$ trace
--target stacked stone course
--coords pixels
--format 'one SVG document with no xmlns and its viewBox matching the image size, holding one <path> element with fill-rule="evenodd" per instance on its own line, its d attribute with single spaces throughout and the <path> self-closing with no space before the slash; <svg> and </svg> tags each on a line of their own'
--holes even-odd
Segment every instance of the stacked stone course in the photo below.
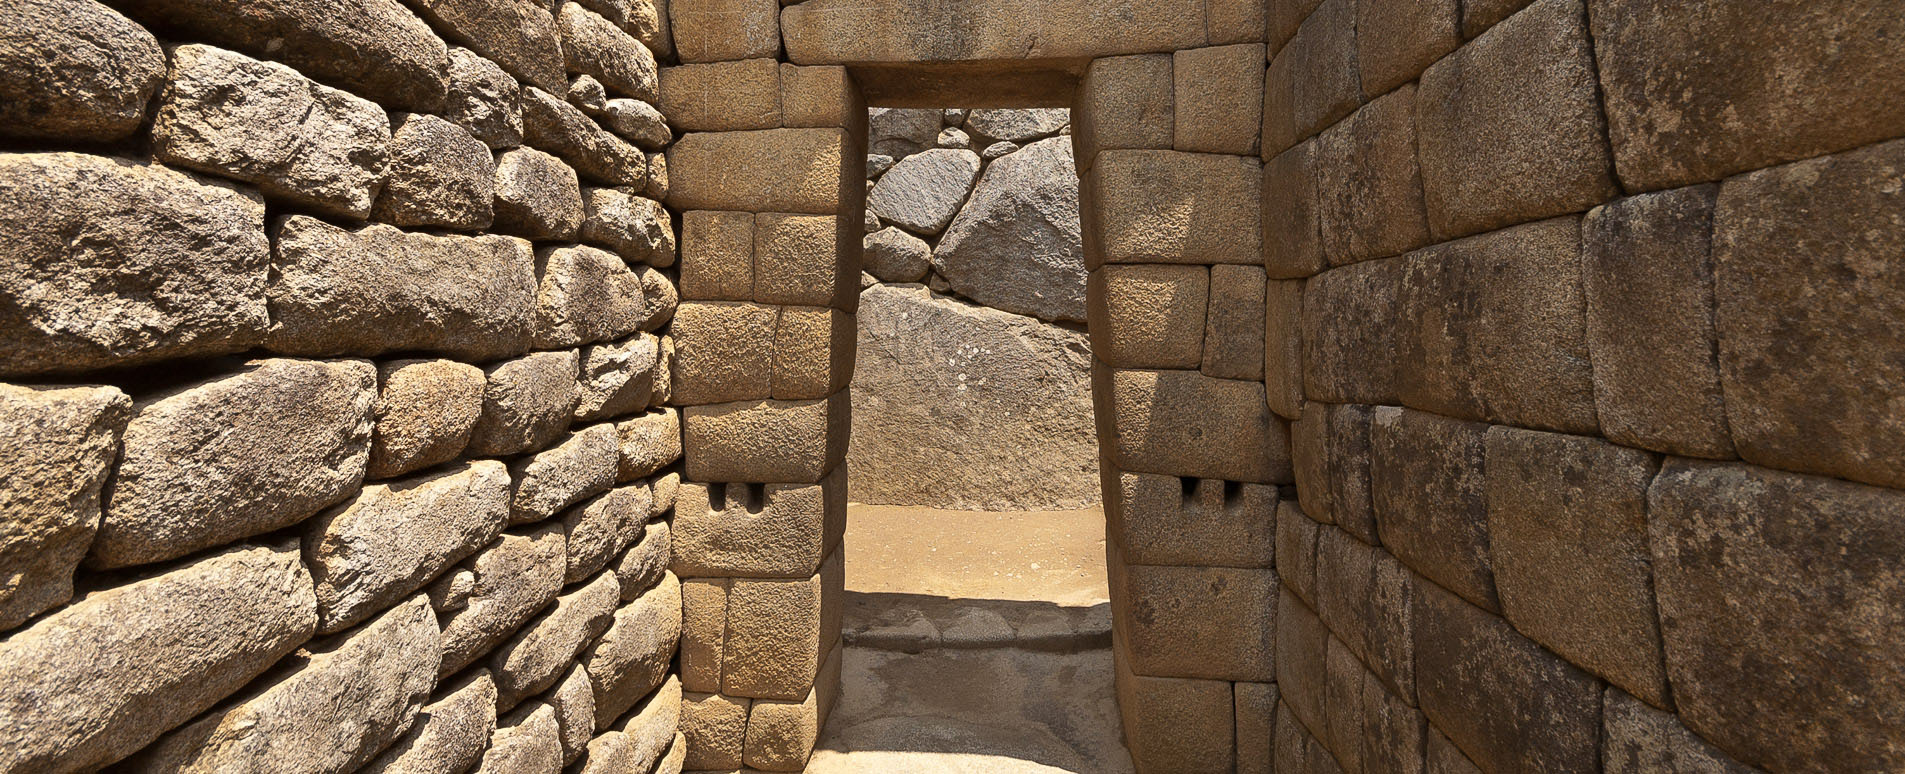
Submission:
<svg viewBox="0 0 1905 774">
<path fill-rule="evenodd" d="M 657 110 L 656 8 L 642 1 L 642 24 L 597 15 L 617 4 L 421 1 L 33 0 L 0 10 L 0 202 L 0 252 L 12 278 L 0 285 L 0 446 L 0 771 L 233 770 L 428 772 L 680 771 L 688 746 L 677 734 L 682 692 L 672 666 L 681 629 L 681 584 L 667 568 L 682 449 L 671 393 L 677 244 L 661 153 L 673 138 Z"/>
</svg>

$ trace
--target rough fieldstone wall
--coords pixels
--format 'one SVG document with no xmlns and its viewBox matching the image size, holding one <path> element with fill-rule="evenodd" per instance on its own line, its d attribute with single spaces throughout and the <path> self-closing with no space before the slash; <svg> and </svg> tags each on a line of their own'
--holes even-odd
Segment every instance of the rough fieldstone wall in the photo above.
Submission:
<svg viewBox="0 0 1905 774">
<path fill-rule="evenodd" d="M 663 150 L 673 137 L 659 111 L 658 61 L 673 57 L 664 9 L 649 0 L 356 0 L 13 0 L 0 6 L 0 387 L 0 772 L 143 771 L 680 772 L 688 747 L 677 732 L 682 686 L 672 672 L 682 613 L 666 518 L 680 484 L 678 414 L 669 408 L 676 246 Z"/>
<path fill-rule="evenodd" d="M 1905 539 L 1905 366 L 1905 262 L 1905 6 L 1883 0 L 1688 3 L 1675 0 L 1271 0 L 1262 132 L 1269 407 L 1293 425 L 1297 497 L 1278 506 L 1277 701 L 1252 710 L 1246 771 L 1418 772 L 1895 771 L 1905 767 L 1905 576 L 1897 569 Z"/>
</svg>

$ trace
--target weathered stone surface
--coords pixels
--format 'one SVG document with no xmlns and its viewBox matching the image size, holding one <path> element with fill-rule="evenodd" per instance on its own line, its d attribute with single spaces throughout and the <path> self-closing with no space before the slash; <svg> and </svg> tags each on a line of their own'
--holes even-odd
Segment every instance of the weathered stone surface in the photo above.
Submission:
<svg viewBox="0 0 1905 774">
<path fill-rule="evenodd" d="M 826 399 L 798 401 L 747 401 L 683 408 L 686 476 L 694 480 L 805 483 L 817 482 L 845 457 L 850 406 L 847 390 Z"/>
<path fill-rule="evenodd" d="M 526 88 L 522 97 L 525 142 L 562 159 L 584 179 L 601 184 L 640 186 L 646 185 L 646 156 L 637 148 L 601 127 L 575 107 L 541 89 Z"/>
<path fill-rule="evenodd" d="M 609 561 L 626 547 L 631 538 L 639 537 L 652 508 L 652 490 L 645 482 L 616 488 L 574 505 L 559 515 L 564 528 L 567 557 L 564 581 L 568 585 L 586 580 L 607 565 Z"/>
<path fill-rule="evenodd" d="M 1099 360 L 1116 367 L 1195 368 L 1201 365 L 1209 297 L 1209 271 L 1203 266 L 1135 265 L 1103 267 L 1089 276 L 1088 291 L 1093 354 Z"/>
<path fill-rule="evenodd" d="M 378 220 L 402 226 L 436 226 L 470 231 L 487 228 L 492 220 L 496 165 L 487 146 L 470 136 L 465 129 L 434 115 L 406 114 L 397 125 L 389 148 L 390 163 L 386 180 L 371 213 Z"/>
<path fill-rule="evenodd" d="M 627 603 L 660 583 L 667 570 L 672 552 L 671 528 L 666 521 L 653 521 L 641 527 L 639 539 L 614 563 L 613 570 L 622 583 L 622 601 Z"/>
<path fill-rule="evenodd" d="M 1098 150 L 1110 149 L 1166 149 L 1172 146 L 1174 135 L 1174 86 L 1171 55 L 1164 53 L 1096 59 L 1091 63 L 1079 85 L 1073 119 L 1080 170 L 1089 169 Z"/>
<path fill-rule="evenodd" d="M 1400 254 L 1431 241 L 1422 198 L 1422 178 L 1418 167 L 1415 122 L 1416 88 L 1407 85 L 1365 105 L 1344 121 L 1325 131 L 1315 144 L 1316 222 L 1324 256 L 1332 266 Z"/>
<path fill-rule="evenodd" d="M 688 577 L 808 578 L 818 571 L 823 559 L 839 542 L 844 531 L 847 499 L 846 475 L 839 469 L 818 485 L 683 483 L 670 532 L 673 572 Z"/>
<path fill-rule="evenodd" d="M 637 190 L 618 188 L 588 188 L 583 191 L 580 240 L 613 250 L 629 262 L 644 262 L 656 266 L 668 266 L 674 263 L 676 247 L 672 217 L 658 201 L 639 196 Z"/>
<path fill-rule="evenodd" d="M 584 213 L 580 183 L 575 170 L 553 156 L 533 148 L 519 146 L 496 157 L 493 186 L 494 227 L 496 231 L 536 240 L 570 240 L 576 238 L 583 223 Z"/>
<path fill-rule="evenodd" d="M 125 757 L 238 689 L 309 638 L 316 624 L 315 603 L 294 542 L 269 546 L 241 546 L 221 551 L 162 574 L 93 593 L 0 641 L 0 707 L 11 721 L 0 726 L 0 765 L 8 769 L 65 772 L 93 769 Z"/>
<path fill-rule="evenodd" d="M 1262 93 L 1265 57 L 1262 44 L 1249 43 L 1178 51 L 1174 55 L 1173 67 L 1175 120 L 1173 148 L 1179 151 L 1249 155 L 1258 155 L 1262 102 L 1247 96 Z"/>
<path fill-rule="evenodd" d="M 487 380 L 481 414 L 471 435 L 468 448 L 473 455 L 502 456 L 543 448 L 555 440 L 570 425 L 577 400 L 578 355 L 574 350 L 550 352 L 540 352 L 489 366 L 485 370 Z"/>
<path fill-rule="evenodd" d="M 887 227 L 868 233 L 864 240 L 863 269 L 882 281 L 901 283 L 918 282 L 924 279 L 931 268 L 932 249 L 926 242 L 897 227 Z"/>
<path fill-rule="evenodd" d="M 1715 329 L 1714 266 L 1710 250 L 1716 187 L 1700 186 L 1621 199 L 1590 211 L 1583 222 L 1582 278 L 1598 420 L 1606 436 L 1620 444 L 1689 456 L 1729 458 L 1735 455 L 1722 398 Z"/>
<path fill-rule="evenodd" d="M 981 152 L 981 158 L 989 162 L 1013 153 L 1020 149 L 1019 145 L 1010 142 L 1000 141 L 986 146 Z"/>
<path fill-rule="evenodd" d="M 782 24 L 789 60 L 814 64 L 881 62 L 961 62 L 979 60 L 1078 59 L 1199 47 L 1205 44 L 1204 3 L 1187 0 L 1073 0 L 1030 2 L 1023 0 L 987 0 L 946 5 L 905 0 L 810 0 L 785 9 Z"/>
<path fill-rule="evenodd" d="M 537 701 L 526 704 L 499 720 L 479 765 L 475 770 L 476 774 L 515 774 L 519 772 L 534 772 L 540 774 L 552 774 L 561 770 L 563 762 L 560 725 L 554 708 L 545 702 Z"/>
<path fill-rule="evenodd" d="M 510 462 L 510 472 L 514 485 L 510 499 L 510 519 L 512 523 L 524 523 L 548 518 L 572 504 L 606 490 L 614 483 L 618 461 L 618 438 L 613 424 L 603 423 L 586 427 L 569 434 L 549 449 Z"/>
<path fill-rule="evenodd" d="M 1681 718 L 1690 728 L 1746 761 L 1770 770 L 1887 769 L 1905 765 L 1905 746 L 1887 708 L 1905 701 L 1905 654 L 1879 645 L 1905 625 L 1905 615 L 1895 603 L 1903 591 L 1894 560 L 1904 548 L 1898 527 L 1905 503 L 1898 492 L 1848 482 L 1741 465 L 1671 459 L 1649 490 L 1650 535 L 1668 672 Z"/>
<path fill-rule="evenodd" d="M 1422 713 L 1486 771 L 1590 772 L 1599 770 L 1600 682 L 1516 632 L 1509 624 L 1431 583 L 1420 585 L 1415 601 L 1416 669 Z"/>
<path fill-rule="evenodd" d="M 751 699 L 713 693 L 684 692 L 680 717 L 681 731 L 687 742 L 686 765 L 699 770 L 736 770 L 742 765 L 747 715 Z"/>
<path fill-rule="evenodd" d="M 0 216 L 0 332 L 0 374 L 17 375 L 81 370 L 243 350 L 255 344 L 268 320 L 262 296 L 267 278 L 269 247 L 263 232 L 264 207 L 260 198 L 159 166 L 108 157 L 66 153 L 0 154 L 0 199 L 9 203 Z"/>
<path fill-rule="evenodd" d="M 1605 123 L 1599 109 L 1593 56 L 1589 46 L 1583 0 L 1539 0 L 1428 69 L 1421 78 L 1417 131 L 1429 225 L 1438 238 L 1444 239 L 1584 209 L 1616 195 Z"/>
<path fill-rule="evenodd" d="M 647 102 L 633 99 L 610 99 L 593 115 L 616 134 L 644 149 L 659 150 L 672 142 L 673 135 L 660 110 Z M 651 173 L 658 162 L 651 155 L 649 162 Z"/>
<path fill-rule="evenodd" d="M 463 565 L 473 575 L 466 604 L 459 609 L 443 611 L 441 677 L 453 674 L 481 657 L 556 596 L 561 587 L 566 560 L 564 532 L 560 523 L 550 523 L 518 532 L 508 532 Z M 455 579 L 448 573 L 438 581 L 438 587 Z M 444 596 L 440 587 L 430 590 L 433 598 Z"/>
<path fill-rule="evenodd" d="M 669 178 L 667 166 L 667 158 L 661 151 L 646 153 L 646 162 L 648 166 L 647 175 L 643 190 L 643 196 L 659 201 L 664 201 L 668 200 L 669 184 Z"/>
<path fill-rule="evenodd" d="M 1132 673 L 1121 657 L 1116 663 L 1114 682 L 1123 726 L 1133 763 L 1147 771 L 1168 771 L 1189 774 L 1220 774 L 1233 771 L 1235 748 L 1234 704 L 1229 684 L 1222 681 L 1145 676 Z"/>
<path fill-rule="evenodd" d="M 770 397 L 774 354 L 773 346 L 779 315 L 778 307 L 749 303 L 691 303 L 679 307 L 672 331 L 677 343 L 677 365 L 671 376 L 675 382 L 673 396 L 678 404 L 692 405 Z"/>
<path fill-rule="evenodd" d="M 446 92 L 446 46 L 423 21 L 397 0 L 355 0 L 343 3 L 316 3 L 303 0 L 266 0 L 262 2 L 235 2 L 231 0 L 120 0 L 115 4 L 146 25 L 173 33 L 177 38 L 202 41 L 279 61 L 328 84 L 400 109 L 433 113 L 443 108 Z"/>
<path fill-rule="evenodd" d="M 464 463 L 433 474 L 391 483 L 366 486 L 351 502 L 311 520 L 304 528 L 304 553 L 314 578 L 322 633 L 336 632 L 364 620 L 424 584 L 495 537 L 508 519 L 509 474 L 502 463 L 487 460 Z"/>
<path fill-rule="evenodd" d="M 825 306 L 852 309 L 856 284 L 850 242 L 842 241 L 855 238 L 836 217 L 764 213 L 757 216 L 754 243 L 754 300 L 767 304 Z"/>
<path fill-rule="evenodd" d="M 1326 267 L 1320 224 L 1317 158 L 1317 149 L 1321 141 L 1313 139 L 1297 145 L 1266 161 L 1264 165 L 1262 235 L 1266 272 L 1275 279 L 1301 279 L 1319 273 Z"/>
<path fill-rule="evenodd" d="M 1496 24 L 1529 5 L 1530 0 L 1465 0 L 1461 4 L 1461 32 L 1464 38 L 1472 39 L 1478 37 Z"/>
<path fill-rule="evenodd" d="M 1277 154 L 1298 141 L 1318 133 L 1354 110 L 1364 99 L 1356 69 L 1355 3 L 1345 0 L 1330 0 L 1310 4 L 1315 10 L 1302 18 L 1290 39 L 1273 58 L 1265 77 L 1263 151 Z"/>
<path fill-rule="evenodd" d="M 1370 475 L 1373 505 L 1382 545 L 1417 572 L 1490 612 L 1500 611 L 1490 560 L 1485 471 L 1485 437 L 1489 426 L 1408 409 L 1381 406 L 1372 410 Z"/>
<path fill-rule="evenodd" d="M 617 417 L 644 409 L 651 403 L 659 351 L 659 339 L 652 335 L 643 333 L 618 342 L 583 347 L 580 352 L 579 399 L 575 408 L 575 421 L 592 421 Z"/>
<path fill-rule="evenodd" d="M 757 700 L 751 703 L 742 759 L 749 768 L 767 771 L 795 771 L 804 769 L 818 739 L 822 720 L 819 709 L 819 687 L 809 692 L 805 701 L 785 701 Z"/>
<path fill-rule="evenodd" d="M 480 669 L 437 691 L 435 700 L 421 708 L 409 733 L 394 743 L 377 759 L 363 769 L 366 774 L 462 774 L 478 762 L 496 726 L 495 685 L 487 670 Z"/>
<path fill-rule="evenodd" d="M 669 13 L 678 54 L 683 62 L 713 62 L 765 57 L 778 59 L 781 43 L 778 24 L 779 6 L 774 0 L 669 0 Z"/>
<path fill-rule="evenodd" d="M 1406 334 L 1397 330 L 1397 300 L 1407 260 L 1393 259 L 1359 263 L 1327 271 L 1309 280 L 1303 288 L 1301 336 L 1304 396 L 1308 399 L 1336 403 L 1398 404 L 1396 342 Z"/>
<path fill-rule="evenodd" d="M 1271 279 L 1264 283 L 1260 361 L 1269 409 L 1279 416 L 1293 421 L 1299 418 L 1304 410 L 1302 343 L 1303 281 Z"/>
<path fill-rule="evenodd" d="M 579 663 L 571 667 L 554 688 L 550 689 L 544 698 L 556 714 L 562 758 L 565 765 L 581 756 L 594 733 L 595 710 L 589 672 Z"/>
<path fill-rule="evenodd" d="M 125 433 L 118 468 L 106 494 L 107 507 L 88 560 L 100 567 L 118 567 L 164 560 L 288 526 L 354 493 L 362 480 L 369 451 L 376 370 L 366 361 L 254 360 L 236 374 L 213 378 L 141 399 Z"/>
<path fill-rule="evenodd" d="M 1297 31 L 1300 25 L 1314 10 L 1322 0 L 1268 0 L 1266 11 L 1266 36 L 1269 50 L 1274 51 L 1281 49 Z"/>
<path fill-rule="evenodd" d="M 1032 109 L 986 109 L 974 110 L 968 115 L 965 125 L 979 136 L 994 141 L 1009 141 L 1023 144 L 1056 133 L 1070 122 L 1070 112 L 1063 108 L 1036 108 Z"/>
<path fill-rule="evenodd" d="M 1362 543 L 1338 527 L 1319 526 L 1316 549 L 1315 609 L 1319 618 L 1354 659 L 1361 658 L 1367 651 L 1367 625 L 1371 618 L 1371 586 L 1378 549 Z M 1332 674 L 1329 678 L 1346 690 L 1354 690 L 1342 675 Z M 1343 748 L 1344 739 L 1332 741 L 1332 747 Z"/>
<path fill-rule="evenodd" d="M 726 640 L 727 599 L 733 580 L 729 578 L 690 578 L 682 582 L 683 612 L 682 635 L 679 646 L 681 680 L 685 691 L 706 688 L 706 692 L 718 692 L 722 681 L 723 651 Z"/>
<path fill-rule="evenodd" d="M 558 597 L 550 610 L 527 625 L 513 638 L 497 649 L 490 659 L 490 668 L 498 687 L 498 708 L 513 707 L 525 699 L 553 686 L 583 648 L 609 627 L 621 592 L 615 574 L 605 572 L 581 587 Z"/>
<path fill-rule="evenodd" d="M 606 19 L 576 3 L 564 3 L 556 16 L 556 25 L 568 71 L 589 75 L 602 83 L 610 92 L 621 96 L 653 102 L 659 97 L 658 69 L 655 57 L 648 48 Z"/>
<path fill-rule="evenodd" d="M 607 727 L 591 742 L 579 767 L 579 774 L 609 774 L 627 771 L 651 771 L 675 739 L 681 716 L 683 694 L 679 680 L 670 674 L 666 681 L 640 704 L 639 708 Z"/>
<path fill-rule="evenodd" d="M 1207 308 L 1201 365 L 1204 375 L 1225 379 L 1264 380 L 1265 334 L 1265 301 L 1266 279 L 1262 269 L 1254 266 L 1216 265 L 1210 269 L 1210 298 Z"/>
<path fill-rule="evenodd" d="M 1075 508 L 1099 501 L 1098 466 L 1089 390 L 1090 349 L 1084 335 L 1028 318 L 933 295 L 921 286 L 874 286 L 861 295 L 852 394 L 857 419 L 847 458 L 853 498 L 859 502 L 921 504 L 957 508 Z M 1015 451 L 1029 445 L 1043 450 L 1037 455 L 1020 455 Z M 1015 465 L 995 465 L 1003 455 L 1020 460 Z"/>
<path fill-rule="evenodd" d="M 521 90 L 519 84 L 496 64 L 467 49 L 453 46 L 449 51 L 448 79 L 449 87 L 443 117 L 465 128 L 473 137 L 498 150 L 516 147 L 522 142 Z"/>
<path fill-rule="evenodd" d="M 892 156 L 880 154 L 868 154 L 866 166 L 868 180 L 876 179 L 890 169 L 896 162 Z M 877 221 L 877 215 L 873 219 Z"/>
<path fill-rule="evenodd" d="M 406 232 L 378 223 L 351 232 L 312 218 L 293 216 L 278 223 L 274 232 L 274 280 L 269 292 L 271 332 L 267 342 L 273 351 L 307 355 L 355 354 L 372 355 L 390 351 L 431 351 L 462 359 L 482 361 L 519 354 L 529 347 L 535 295 L 534 259 L 527 241 L 501 236 L 439 236 Z"/>
<path fill-rule="evenodd" d="M 375 425 L 366 477 L 374 479 L 390 478 L 445 462 L 456 457 L 463 449 L 481 412 L 485 381 L 482 371 L 478 367 L 447 360 L 395 360 L 378 364 L 380 389 L 374 411 Z"/>
<path fill-rule="evenodd" d="M 534 343 L 539 348 L 567 347 L 623 338 L 640 330 L 645 322 L 643 315 L 644 295 L 640 279 L 618 256 L 599 249 L 580 245 L 539 250 L 536 257 L 538 281 Z"/>
<path fill-rule="evenodd" d="M 776 60 L 763 58 L 740 61 L 682 65 L 662 69 L 659 108 L 672 126 L 683 131 L 726 131 L 773 129 L 783 125 L 781 98 L 781 66 Z"/>
<path fill-rule="evenodd" d="M 1355 9 L 1356 61 L 1363 94 L 1382 95 L 1417 78 L 1426 68 L 1461 44 L 1460 23 L 1461 4 L 1456 0 L 1422 0 L 1392 5 L 1358 4 Z"/>
<path fill-rule="evenodd" d="M 1096 229 L 1097 249 L 1087 251 L 1089 263 L 1260 263 L 1262 259 L 1260 222 L 1261 164 L 1256 158 L 1151 150 L 1121 150 L 1100 152 L 1085 181 Z"/>
<path fill-rule="evenodd" d="M 1285 500 L 1278 504 L 1276 520 L 1276 566 L 1280 580 L 1288 591 L 1308 605 L 1315 605 L 1315 574 L 1317 536 L 1320 527 L 1295 501 Z"/>
<path fill-rule="evenodd" d="M 1427 774 L 1482 774 L 1480 769 L 1437 729 L 1432 724 L 1427 727 L 1427 737 L 1425 745 L 1425 766 Z M 1497 0 L 1486 0 L 1488 4 Z"/>
<path fill-rule="evenodd" d="M 959 294 L 990 307 L 1047 320 L 1083 321 L 1086 315 L 1085 294 L 1086 270 L 1078 217 L 1079 193 L 1070 137 L 1056 137 L 1034 143 L 990 165 L 931 256 L 933 267 Z M 883 184 L 905 169 L 904 163 L 882 180 Z"/>
<path fill-rule="evenodd" d="M 681 632 L 682 600 L 680 583 L 669 573 L 658 586 L 615 612 L 612 623 L 596 643 L 580 656 L 581 662 L 587 666 L 593 688 L 594 728 L 605 729 L 661 685 L 668 674 Z"/>
<path fill-rule="evenodd" d="M 884 221 L 927 236 L 940 234 L 951 223 L 979 176 L 981 165 L 978 155 L 966 150 L 936 148 L 908 156 L 883 175 L 868 194 L 867 207 Z"/>
<path fill-rule="evenodd" d="M 681 452 L 679 413 L 675 408 L 664 408 L 617 424 L 619 443 L 618 480 L 627 481 L 651 474 L 679 459 Z"/>
<path fill-rule="evenodd" d="M 1748 174 L 1722 186 L 1714 220 L 1720 372 L 1732 435 L 1741 457 L 1753 463 L 1894 487 L 1905 486 L 1905 415 L 1895 409 L 1905 383 L 1905 363 L 1889 355 L 1905 346 L 1893 321 L 1905 312 L 1905 268 L 1886 258 L 1905 250 L 1905 228 L 1900 228 L 1899 212 L 1905 197 L 1898 180 L 1905 171 L 1905 142 L 1894 141 L 1843 154 Z M 1807 258 L 1794 261 L 1797 249 Z"/>
<path fill-rule="evenodd" d="M 854 369 L 856 328 L 854 318 L 838 309 L 801 306 L 782 307 L 775 335 L 771 396 L 779 401 L 823 398 L 846 387 Z"/>
<path fill-rule="evenodd" d="M 437 624 L 427 600 L 419 595 L 346 634 L 308 646 L 288 666 L 292 671 L 268 684 L 254 687 L 233 704 L 166 735 L 135 759 L 135 765 L 146 771 L 220 771 L 284 767 L 301 771 L 336 773 L 353 771 L 368 762 L 388 743 L 408 730 L 431 690 L 438 665 Z"/>
<path fill-rule="evenodd" d="M 1617 170 L 1625 183 L 1635 190 L 1651 190 L 1721 179 L 1737 172 L 1853 148 L 1905 133 L 1905 65 L 1896 54 L 1896 38 L 1905 19 L 1885 0 L 1838 0 L 1790 5 L 1726 7 L 1704 12 L 1678 4 L 1629 0 L 1593 0 L 1592 24 Z"/>
<path fill-rule="evenodd" d="M 143 119 L 149 99 L 165 77 L 166 59 L 153 35 L 107 7 L 91 0 L 22 0 L 5 8 L 0 40 L 0 136 L 108 142 L 135 131 Z"/>
<path fill-rule="evenodd" d="M 0 631 L 11 629 L 35 615 L 72 599 L 74 570 L 89 549 L 100 520 L 102 487 L 119 452 L 120 436 L 133 413 L 133 401 L 112 386 L 53 387 L 0 385 L 0 493 L 0 589 Z"/>
<path fill-rule="evenodd" d="M 162 161 L 255 184 L 265 195 L 330 214 L 357 219 L 368 216 L 385 174 L 390 131 L 383 108 L 357 96 L 311 82 L 289 67 L 194 43 L 171 50 L 171 72 L 152 126 L 154 158 Z M 245 100 L 228 99 L 235 90 L 248 94 Z"/>
<path fill-rule="evenodd" d="M 838 129 L 778 129 L 747 132 L 688 133 L 671 146 L 666 155 L 671 184 L 667 202 L 675 210 L 734 210 L 821 214 L 831 214 L 840 208 L 844 185 L 860 185 L 850 173 L 859 163 L 845 158 L 849 143 L 845 131 Z M 752 175 L 733 175 L 735 168 L 751 169 Z"/>
<path fill-rule="evenodd" d="M 1448 416 L 1564 432 L 1594 434 L 1597 424 L 1580 276 L 1580 219 L 1570 216 L 1518 226 L 1422 250 L 1406 257 L 1396 301 L 1398 335 L 1393 355 L 1402 404 Z"/>
<path fill-rule="evenodd" d="M 1414 574 L 1401 562 L 1385 551 L 1378 551 L 1375 557 L 1368 608 L 1372 611 L 1363 633 L 1366 650 L 1365 655 L 1373 676 L 1391 693 L 1410 706 L 1418 704 L 1414 654 L 1415 628 L 1414 617 L 1416 588 L 1426 582 Z"/>
<path fill-rule="evenodd" d="M 548 4 L 528 2 L 497 3 L 486 0 L 403 0 L 453 41 L 467 46 L 529 85 L 551 92 L 560 92 L 565 84 L 561 46 Z"/>
<path fill-rule="evenodd" d="M 1131 671 L 1138 674 L 1225 680 L 1272 681 L 1275 677 L 1273 654 L 1278 582 L 1274 572 L 1266 569 L 1130 565 L 1119 573 L 1123 593 L 1114 599 L 1113 610 L 1120 624 Z"/>
<path fill-rule="evenodd" d="M 1100 440 L 1111 443 L 1120 470 L 1254 483 L 1286 483 L 1292 480 L 1286 423 L 1268 414 L 1262 383 L 1215 379 L 1190 371 L 1116 370 L 1095 366 L 1094 381 L 1104 380 L 1098 390 L 1110 435 Z"/>
<path fill-rule="evenodd" d="M 1505 617 L 1521 631 L 1572 662 L 1657 705 L 1670 706 L 1653 595 L 1646 525 L 1646 490 L 1660 464 L 1654 455 L 1583 437 L 1495 426 L 1488 431 L 1486 464 L 1489 534 L 1493 567 Z"/>
<path fill-rule="evenodd" d="M 1739 763 L 1689 730 L 1671 713 L 1653 708 L 1617 688 L 1609 687 L 1605 692 L 1603 701 L 1602 762 L 1603 771 L 1613 774 L 1639 774 L 1664 771 L 1711 772 L 1715 774 L 1748 774 L 1758 770 Z"/>
<path fill-rule="evenodd" d="M 834 553 L 815 577 L 801 580 L 734 579 L 727 599 L 728 637 L 722 652 L 722 694 L 762 699 L 802 700 L 813 687 L 829 644 L 839 637 L 826 624 L 838 624 L 837 604 L 843 578 L 840 552 Z"/>
<path fill-rule="evenodd" d="M 1237 774 L 1271 774 L 1274 770 L 1274 717 L 1278 691 L 1275 683 L 1259 683 L 1246 682 L 1234 684 L 1233 690 L 1236 737 Z"/>
<path fill-rule="evenodd" d="M 782 122 L 788 127 L 857 127 L 860 117 L 866 114 L 864 100 L 845 68 L 838 66 L 803 67 L 783 62 L 780 68 Z"/>
<path fill-rule="evenodd" d="M 951 149 L 963 149 L 970 150 L 974 147 L 971 137 L 964 131 L 955 127 L 948 127 L 940 132 L 936 140 L 936 147 Z"/>
<path fill-rule="evenodd" d="M 1324 405 L 1320 419 L 1326 439 L 1322 470 L 1327 493 L 1329 520 L 1370 544 L 1379 544 L 1372 501 L 1370 468 L 1371 456 L 1371 407 L 1359 405 Z M 1306 408 L 1305 418 L 1308 422 L 1309 414 Z"/>
<path fill-rule="evenodd" d="M 868 124 L 870 153 L 888 157 L 887 166 L 918 152 L 935 147 L 937 136 L 942 125 L 942 112 L 936 109 L 890 108 L 871 108 L 869 112 Z"/>
</svg>

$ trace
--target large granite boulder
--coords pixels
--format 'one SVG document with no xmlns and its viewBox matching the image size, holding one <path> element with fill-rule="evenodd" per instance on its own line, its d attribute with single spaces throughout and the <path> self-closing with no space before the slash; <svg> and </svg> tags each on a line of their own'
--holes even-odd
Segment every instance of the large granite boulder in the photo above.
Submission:
<svg viewBox="0 0 1905 774">
<path fill-rule="evenodd" d="M 968 150 L 935 149 L 915 154 L 897 164 L 883 176 L 868 194 L 867 207 L 883 220 L 922 235 L 937 235 L 947 227 L 972 189 L 981 169 L 980 157 Z"/>
<path fill-rule="evenodd" d="M 1079 220 L 1079 189 L 1070 137 L 1044 139 L 996 161 L 986 170 L 967 203 L 950 225 L 933 256 L 933 265 L 957 293 L 987 306 L 1049 320 L 1085 321 L 1086 311 L 1086 272 Z"/>
</svg>

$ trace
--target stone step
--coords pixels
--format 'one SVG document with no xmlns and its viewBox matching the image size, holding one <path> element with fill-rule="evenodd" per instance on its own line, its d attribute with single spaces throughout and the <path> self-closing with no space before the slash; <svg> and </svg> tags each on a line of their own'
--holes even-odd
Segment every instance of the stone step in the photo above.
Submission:
<svg viewBox="0 0 1905 774">
<path fill-rule="evenodd" d="M 957 599 L 929 595 L 883 592 L 850 592 L 846 594 L 843 629 L 844 640 L 849 646 L 914 654 L 935 649 L 961 650 L 1007 648 L 1056 653 L 1074 653 L 1111 647 L 1111 622 L 1108 602 L 1087 607 L 1058 605 L 1050 602 L 983 599 Z"/>
</svg>

